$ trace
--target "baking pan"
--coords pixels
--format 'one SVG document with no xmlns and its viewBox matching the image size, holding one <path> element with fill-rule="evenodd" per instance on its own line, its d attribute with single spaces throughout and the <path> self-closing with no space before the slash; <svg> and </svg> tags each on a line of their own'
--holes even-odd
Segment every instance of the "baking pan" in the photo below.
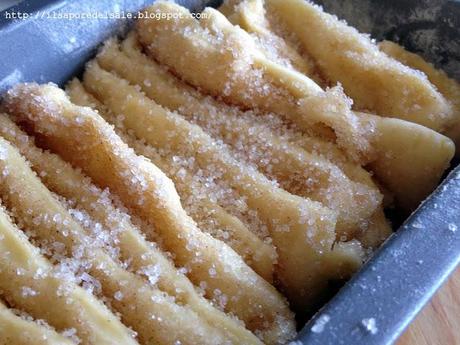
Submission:
<svg viewBox="0 0 460 345">
<path fill-rule="evenodd" d="M 460 211 L 460 167 L 452 171 L 432 195 L 409 217 L 364 266 L 303 328 L 298 337 L 299 344 L 339 344 L 366 345 L 389 344 L 394 341 L 460 261 Z M 44 82 L 53 81 L 61 86 L 72 77 L 81 73 L 84 63 L 93 57 L 100 43 L 110 36 L 124 32 L 131 21 L 127 13 L 135 12 L 149 4 L 153 0 L 107 0 L 93 1 L 37 0 L 24 2 L 0 13 L 0 92 L 19 82 L 31 81 Z M 404 45 L 407 49 L 419 53 L 455 78 L 460 79 L 460 2 L 454 1 L 386 0 L 355 0 L 339 1 L 325 0 L 321 2 L 327 10 L 338 15 L 365 32 L 369 32 L 377 39 L 387 38 Z M 178 3 L 197 10 L 206 4 L 216 6 L 221 1 L 183 0 Z M 83 20 L 58 19 L 64 15 L 73 13 L 99 13 L 101 17 Z M 11 19 L 12 12 L 26 14 L 20 19 Z M 118 13 L 114 18 L 103 18 L 110 13 Z"/>
</svg>

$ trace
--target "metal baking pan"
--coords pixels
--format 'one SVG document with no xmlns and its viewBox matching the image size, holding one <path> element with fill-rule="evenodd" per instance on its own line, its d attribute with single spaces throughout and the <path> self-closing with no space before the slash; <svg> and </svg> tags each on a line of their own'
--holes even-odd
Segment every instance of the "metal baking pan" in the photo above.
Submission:
<svg viewBox="0 0 460 345">
<path fill-rule="evenodd" d="M 384 244 L 373 257 L 303 328 L 298 337 L 299 344 L 327 344 L 375 345 L 389 344 L 394 341 L 460 261 L 460 226 L 460 167 L 451 172 L 433 194 L 402 225 Z M 22 2 L 16 6 L 0 13 L 0 92 L 19 82 L 29 81 L 46 82 L 50 81 L 62 85 L 73 76 L 80 74 L 85 63 L 91 58 L 102 41 L 114 34 L 122 32 L 129 24 L 128 12 L 134 12 L 148 5 L 153 0 L 103 0 L 97 1 L 35 0 Z M 460 2 L 436 0 L 432 1 L 407 0 L 401 1 L 351 0 L 341 1 L 325 0 L 320 2 L 330 11 L 377 39 L 386 38 L 400 43 L 410 50 L 419 53 L 455 78 L 460 79 Z M 55 18 L 65 13 L 100 13 L 102 17 L 82 20 Z M 198 9 L 205 4 L 217 6 L 220 1 L 184 0 L 178 2 L 190 8 Z M 12 12 L 26 14 L 20 19 L 11 19 Z M 119 13 L 115 18 L 101 18 L 107 13 Z M 370 323 L 369 319 L 375 320 L 375 327 Z"/>
</svg>

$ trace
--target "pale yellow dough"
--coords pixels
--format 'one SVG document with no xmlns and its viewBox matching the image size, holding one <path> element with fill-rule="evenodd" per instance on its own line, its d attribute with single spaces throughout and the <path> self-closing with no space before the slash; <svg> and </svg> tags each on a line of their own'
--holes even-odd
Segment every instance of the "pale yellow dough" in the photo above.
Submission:
<svg viewBox="0 0 460 345">
<path fill-rule="evenodd" d="M 257 339 L 240 325 L 220 311 L 214 308 L 196 293 L 193 286 L 186 277 L 179 273 L 163 254 L 153 244 L 146 241 L 130 221 L 128 216 L 114 206 L 105 193 L 90 182 L 88 178 L 65 162 L 58 156 L 46 151 L 42 151 L 34 145 L 33 140 L 24 133 L 9 119 L 2 113 L 0 119 L 0 134 L 15 145 L 31 164 L 32 169 L 37 172 L 49 189 L 68 199 L 77 201 L 77 205 L 87 212 L 95 220 L 109 229 L 118 236 L 118 247 L 120 251 L 120 259 L 131 262 L 130 267 L 131 271 L 137 272 L 144 267 L 157 266 L 160 272 L 157 284 L 158 289 L 165 292 L 171 296 L 186 309 L 185 316 L 190 313 L 189 309 L 199 315 L 200 321 L 196 320 L 193 313 L 188 322 L 195 324 L 195 328 L 200 324 L 209 324 L 217 329 L 223 329 L 229 340 L 251 344 L 258 344 Z M 188 338 L 192 341 L 199 341 L 203 343 L 209 340 L 193 337 L 194 332 L 188 331 Z M 163 314 L 152 309 L 151 312 L 161 318 Z M 210 334 L 206 334 L 210 341 L 215 341 Z M 166 324 L 161 322 L 162 330 L 166 330 Z M 138 325 L 134 325 L 133 329 L 139 329 Z M 176 332 L 169 331 L 173 337 Z M 135 300 L 130 302 L 135 306 Z M 127 286 L 132 288 L 132 284 Z M 144 334 L 141 329 L 140 334 Z"/>
<path fill-rule="evenodd" d="M 388 41 L 379 42 L 379 49 L 391 57 L 412 68 L 424 72 L 428 79 L 437 89 L 451 104 L 453 108 L 453 115 L 452 120 L 446 127 L 444 134 L 451 138 L 456 143 L 457 149 L 460 142 L 460 84 L 456 81 L 448 77 L 444 71 L 436 69 L 432 64 L 425 61 L 421 56 L 407 51 L 402 47 L 395 43 Z"/>
<path fill-rule="evenodd" d="M 324 91 L 313 80 L 301 73 L 268 59 L 258 48 L 251 36 L 241 29 L 232 25 L 219 11 L 207 7 L 203 13 L 204 17 L 199 22 L 190 16 L 188 10 L 173 3 L 159 1 L 148 9 L 153 12 L 177 13 L 177 19 L 167 20 L 154 20 L 142 19 L 137 22 L 137 30 L 140 41 L 146 50 L 154 59 L 167 66 L 186 81 L 227 102 L 251 109 L 256 107 L 262 110 L 277 113 L 294 123 L 307 133 L 319 134 L 331 139 L 336 138 L 338 143 L 355 159 L 363 159 L 369 152 L 368 132 L 360 125 L 357 117 L 351 112 L 351 100 L 347 98 L 339 87 Z"/>
<path fill-rule="evenodd" d="M 63 91 L 52 85 L 39 86 L 35 84 L 26 84 L 18 86 L 8 93 L 5 102 L 6 108 L 20 121 L 26 121 L 48 146 L 74 165 L 80 167 L 100 186 L 108 187 L 140 218 L 153 225 L 146 234 L 148 238 L 159 236 L 165 249 L 173 252 L 176 265 L 186 267 L 188 276 L 196 285 L 206 281 L 208 287 L 207 294 L 213 294 L 216 289 L 229 297 L 225 307 L 244 321 L 249 329 L 259 332 L 267 343 L 275 343 L 291 337 L 294 330 L 291 314 L 283 297 L 270 285 L 253 272 L 236 253 L 223 243 L 200 231 L 182 209 L 179 198 L 172 183 L 159 169 L 146 159 L 135 155 L 100 116 L 90 109 L 76 106 L 69 102 Z M 143 105 L 133 100 L 132 106 L 138 107 Z M 124 94 L 120 102 L 128 99 Z M 215 274 L 210 274 L 211 268 Z"/>
<path fill-rule="evenodd" d="M 279 182 L 281 187 L 289 192 L 321 202 L 326 206 L 338 211 L 337 238 L 345 236 L 349 239 L 356 235 L 375 230 L 371 227 L 360 227 L 375 213 L 380 212 L 381 195 L 367 172 L 354 164 L 348 164 L 354 172 L 348 175 L 322 156 L 310 154 L 273 133 L 270 128 L 256 121 L 245 114 L 203 96 L 165 71 L 157 64 L 142 54 L 135 46 L 135 38 L 132 34 L 123 44 L 123 53 L 119 50 L 115 42 L 109 42 L 97 58 L 102 67 L 112 70 L 132 83 L 140 86 L 146 95 L 163 106 L 177 111 L 215 136 L 234 147 L 241 145 L 260 151 L 262 157 L 270 160 L 269 164 L 263 164 L 265 160 L 256 155 L 252 161 L 263 173 Z M 389 226 L 379 237 L 386 238 L 390 232 Z M 377 245 L 366 242 L 366 246 Z"/>
<path fill-rule="evenodd" d="M 152 11 L 180 13 L 182 17 L 176 20 L 140 20 L 136 25 L 141 43 L 151 56 L 170 68 L 188 82 L 212 94 L 242 106 L 262 109 L 283 115 L 298 125 L 306 133 L 314 132 L 329 140 L 331 133 L 322 131 L 313 124 L 322 123 L 333 129 L 337 144 L 345 151 L 348 156 L 364 165 L 376 168 L 385 167 L 386 170 L 372 169 L 377 178 L 395 197 L 397 205 L 408 211 L 413 210 L 435 187 L 440 176 L 447 166 L 454 153 L 454 145 L 449 139 L 424 127 L 395 119 L 379 117 L 364 113 L 355 113 L 350 110 L 351 105 L 338 88 L 324 91 L 310 79 L 298 72 L 266 59 L 248 34 L 230 24 L 223 15 L 209 8 L 205 10 L 207 18 L 199 22 L 188 15 L 188 11 L 178 5 L 159 1 L 148 10 Z M 399 126 L 397 133 L 402 141 L 410 143 L 402 152 L 393 140 L 396 134 L 385 129 Z M 407 159 L 412 150 L 419 166 L 430 165 L 430 168 L 420 170 Z M 432 147 L 437 156 L 431 156 L 428 152 L 421 158 L 423 147 Z M 398 176 L 400 171 L 411 172 L 399 176 L 397 189 L 390 176 Z"/>
<path fill-rule="evenodd" d="M 307 305 L 314 302 L 313 296 L 321 294 L 324 281 L 323 275 L 328 276 L 331 272 L 320 268 L 329 258 L 327 254 L 331 252 L 335 236 L 334 230 L 336 214 L 318 203 L 292 195 L 276 187 L 262 175 L 252 168 L 240 164 L 232 158 L 228 151 L 218 145 L 198 127 L 189 123 L 175 113 L 168 112 L 144 96 L 132 86 L 128 85 L 125 81 L 101 69 L 93 62 L 88 67 L 84 76 L 84 85 L 114 113 L 123 114 L 123 124 L 138 137 L 143 139 L 151 145 L 173 149 L 176 154 L 183 153 L 194 157 L 202 169 L 210 166 L 219 171 L 228 183 L 246 197 L 249 206 L 258 210 L 259 216 L 263 218 L 269 227 L 271 237 L 278 252 L 278 267 L 277 276 L 294 305 Z M 337 260 L 336 265 L 345 268 L 345 272 L 350 268 Z M 356 252 L 349 255 L 360 255 Z"/>
<path fill-rule="evenodd" d="M 184 344 L 208 344 L 223 343 L 229 340 L 220 329 L 211 327 L 205 320 L 201 320 L 194 312 L 177 304 L 167 295 L 163 293 L 141 276 L 125 269 L 98 242 L 98 238 L 92 238 L 92 234 L 85 229 L 82 222 L 72 217 L 65 208 L 40 181 L 16 149 L 10 147 L 7 159 L 0 162 L 0 166 L 16 173 L 0 177 L 0 193 L 14 216 L 28 228 L 34 230 L 34 236 L 41 248 L 47 243 L 62 243 L 64 252 L 59 255 L 69 255 L 76 252 L 82 253 L 77 257 L 80 262 L 88 261 L 88 273 L 100 281 L 103 296 L 111 299 L 111 305 L 120 315 L 123 323 L 131 327 L 138 333 L 139 339 L 142 343 L 172 343 L 179 341 Z M 121 298 L 113 298 L 117 292 L 121 292 Z"/>
<path fill-rule="evenodd" d="M 92 295 L 73 283 L 65 281 L 53 271 L 53 267 L 39 252 L 37 248 L 30 244 L 26 236 L 16 227 L 3 209 L 0 209 L 0 272 L 0 287 L 3 297 L 14 307 L 25 311 L 35 318 L 45 320 L 56 329 L 61 331 L 72 328 L 76 329 L 76 334 L 83 344 L 137 344 L 125 326 L 100 302 Z M 4 139 L 0 138 L 0 147 L 9 160 L 19 161 L 20 159 L 14 149 Z M 4 160 L 1 160 L 1 169 L 5 171 Z"/>
<path fill-rule="evenodd" d="M 188 213 L 197 222 L 201 230 L 206 230 L 214 237 L 225 242 L 235 250 L 255 272 L 269 282 L 273 283 L 274 266 L 276 262 L 276 252 L 273 246 L 266 243 L 254 234 L 236 217 L 228 213 L 214 201 L 210 198 L 195 197 L 195 189 L 203 190 L 204 186 L 198 181 L 194 181 L 191 172 L 177 166 L 171 157 L 163 157 L 154 148 L 129 134 L 125 128 L 121 128 L 120 124 L 116 124 L 117 134 L 140 155 L 147 157 L 173 180 L 181 199 L 191 199 L 194 206 Z M 107 121 L 115 124 L 116 120 L 100 102 L 87 92 L 79 81 L 74 78 L 66 89 L 72 102 L 78 105 L 91 107 L 98 110 L 100 115 Z M 222 236 L 221 231 L 226 231 L 228 237 Z"/>
<path fill-rule="evenodd" d="M 354 106 L 358 109 L 371 111 L 383 116 L 389 116 L 399 118 L 420 124 L 438 131 L 442 131 L 452 118 L 452 110 L 448 103 L 428 80 L 425 75 L 403 65 L 380 51 L 377 46 L 367 37 L 334 16 L 323 12 L 321 8 L 308 1 L 302 0 L 265 0 L 266 10 L 272 13 L 279 21 L 282 26 L 295 34 L 306 54 L 313 58 L 323 74 L 333 83 L 340 82 L 349 96 L 354 99 Z"/>
<path fill-rule="evenodd" d="M 290 42 L 277 35 L 273 31 L 274 29 L 265 15 L 264 0 L 230 0 L 223 3 L 218 10 L 224 14 L 232 24 L 238 25 L 246 31 L 252 34 L 259 49 L 261 49 L 268 58 L 294 69 L 306 75 L 315 80 L 319 84 L 323 83 L 313 60 L 304 54 L 299 54 L 297 47 Z"/>
<path fill-rule="evenodd" d="M 59 334 L 51 328 L 28 319 L 22 318 L 9 309 L 0 301 L 0 345 L 70 345 L 75 344 Z"/>
</svg>

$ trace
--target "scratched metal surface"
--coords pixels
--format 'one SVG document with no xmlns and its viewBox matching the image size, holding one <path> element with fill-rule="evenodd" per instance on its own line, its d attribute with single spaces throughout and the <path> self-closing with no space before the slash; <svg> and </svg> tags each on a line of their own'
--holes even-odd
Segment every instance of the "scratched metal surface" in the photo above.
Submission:
<svg viewBox="0 0 460 345">
<path fill-rule="evenodd" d="M 451 224 L 460 224 L 460 168 L 451 173 L 444 182 L 383 246 L 352 280 L 345 285 L 329 303 L 325 305 L 303 329 L 297 338 L 304 344 L 322 344 L 380 345 L 392 343 L 460 260 L 460 232 Z M 5 12 L 0 12 L 0 93 L 15 83 L 26 81 L 53 82 L 62 85 L 72 77 L 80 73 L 86 61 L 93 57 L 100 43 L 112 34 L 124 32 L 130 20 L 102 19 L 78 21 L 53 20 L 40 17 L 51 11 L 60 12 L 131 12 L 139 10 L 153 0 L 122 0 L 78 1 L 54 0 L 26 1 L 13 8 L 17 11 L 36 14 L 27 20 L 13 20 L 5 18 Z M 348 0 L 344 1 L 322 0 L 325 8 L 378 39 L 387 38 L 402 44 L 410 50 L 421 54 L 454 77 L 460 77 L 460 5 L 457 1 L 375 0 Z M 206 3 L 216 6 L 221 1 L 183 0 L 178 2 L 192 8 L 198 8 Z M 376 334 L 366 329 L 362 321 L 371 318 L 375 320 Z M 320 320 L 329 320 L 318 328 Z"/>
</svg>

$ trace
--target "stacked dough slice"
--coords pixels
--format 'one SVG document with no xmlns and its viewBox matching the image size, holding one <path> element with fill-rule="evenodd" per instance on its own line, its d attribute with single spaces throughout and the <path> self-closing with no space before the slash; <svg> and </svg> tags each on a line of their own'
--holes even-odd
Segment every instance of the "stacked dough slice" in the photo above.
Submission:
<svg viewBox="0 0 460 345">
<path fill-rule="evenodd" d="M 0 325 L 0 342 L 51 344 L 57 343 L 108 344 L 284 344 L 296 335 L 292 309 L 302 314 L 321 305 L 335 283 L 349 278 L 392 231 L 382 209 L 392 203 L 405 211 L 413 209 L 434 188 L 455 151 L 452 141 L 432 129 L 455 134 L 455 93 L 459 86 L 424 62 L 385 42 L 380 48 L 406 64 L 423 70 L 438 90 L 423 75 L 389 57 L 360 34 L 309 3 L 297 0 L 227 2 L 220 10 L 206 9 L 198 22 L 186 9 L 169 2 L 156 2 L 147 12 L 161 15 L 139 21 L 125 40 L 110 39 L 93 61 L 89 62 L 82 80 L 70 81 L 65 92 L 53 85 L 21 84 L 6 93 L 0 118 L 0 195 L 3 207 L 0 212 L 0 276 L 1 318 L 8 327 Z M 355 57 L 357 53 L 376 58 L 365 63 Z M 409 94 L 392 92 L 393 88 L 407 89 Z M 339 36 L 347 31 L 348 42 Z"/>
<path fill-rule="evenodd" d="M 193 281 L 218 302 L 227 296 L 233 296 L 221 303 L 247 322 L 247 326 L 267 337 L 268 343 L 289 336 L 293 331 L 291 315 L 284 300 L 275 289 L 246 266 L 240 257 L 223 243 L 201 232 L 183 210 L 171 181 L 157 168 L 144 158 L 138 156 L 115 134 L 113 130 L 97 113 L 70 103 L 63 91 L 53 86 L 40 86 L 31 84 L 18 87 L 7 95 L 6 105 L 19 121 L 29 119 L 44 137 L 37 137 L 56 149 L 60 156 L 41 150 L 10 120 L 4 115 L 3 135 L 11 141 L 2 140 L 6 150 L 3 169 L 12 173 L 3 174 L 2 198 L 23 228 L 30 230 L 29 235 L 49 258 L 58 264 L 54 294 L 37 291 L 24 298 L 11 301 L 34 316 L 46 319 L 53 327 L 62 328 L 39 314 L 35 315 L 22 303 L 45 297 L 50 298 L 75 291 L 74 287 L 66 287 L 65 283 L 82 270 L 82 281 L 92 283 L 92 292 L 109 301 L 113 312 L 119 313 L 121 321 L 136 332 L 141 343 L 240 343 L 259 343 L 258 339 L 233 318 L 209 304 L 182 273 L 187 272 Z M 105 330 L 90 319 L 85 324 L 83 319 L 79 324 L 82 331 L 93 327 L 99 332 Z M 116 198 L 108 191 L 94 185 L 93 181 L 102 186 L 105 181 L 110 182 L 110 190 L 116 192 Z M 77 170 L 60 157 L 67 158 L 75 165 L 74 157 L 85 167 Z M 118 203 L 128 206 L 138 220 L 132 219 Z M 73 305 L 77 312 L 85 306 L 63 299 L 63 303 Z M 108 344 L 117 339 L 116 333 L 106 332 Z M 89 334 L 84 343 L 103 343 Z M 113 319 L 111 323 L 126 331 L 119 321 L 107 310 Z M 11 286 L 11 294 L 24 284 L 17 283 Z M 65 156 L 58 148 L 74 147 L 75 151 L 65 149 Z M 157 242 L 160 247 L 146 240 L 144 236 Z M 117 341 L 121 344 L 129 341 L 120 337 Z M 126 333 L 130 342 L 136 342 Z M 55 304 L 45 303 L 44 308 Z"/>
</svg>

